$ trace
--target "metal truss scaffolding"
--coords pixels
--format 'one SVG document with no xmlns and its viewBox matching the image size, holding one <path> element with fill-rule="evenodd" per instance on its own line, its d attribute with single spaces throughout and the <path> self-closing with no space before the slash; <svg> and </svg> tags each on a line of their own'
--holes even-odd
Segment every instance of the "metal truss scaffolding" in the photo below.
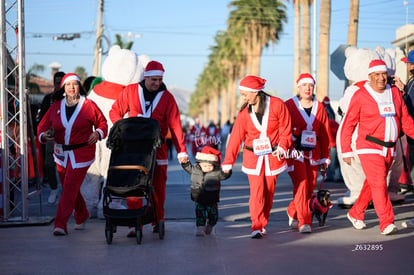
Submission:
<svg viewBox="0 0 414 275">
<path fill-rule="evenodd" d="M 5 222 L 16 220 L 25 222 L 29 219 L 28 208 L 29 193 L 28 193 L 27 120 L 26 78 L 25 71 L 25 51 L 24 6 L 24 0 L 8 1 L 4 0 L 0 0 L 0 4 L 1 24 L 0 28 L 1 36 L 0 40 L 1 42 L 0 58 L 1 62 L 0 74 L 1 104 L 1 174 L 0 181 L 2 184 L 0 199 L 2 198 L 0 219 Z"/>
</svg>

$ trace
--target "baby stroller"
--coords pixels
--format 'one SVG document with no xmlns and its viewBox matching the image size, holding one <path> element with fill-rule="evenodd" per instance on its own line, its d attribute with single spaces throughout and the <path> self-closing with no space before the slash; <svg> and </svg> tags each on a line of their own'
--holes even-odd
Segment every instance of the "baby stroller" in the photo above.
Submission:
<svg viewBox="0 0 414 275">
<path fill-rule="evenodd" d="M 111 129 L 107 142 L 107 147 L 111 149 L 111 153 L 106 186 L 104 190 L 103 207 L 103 213 L 106 220 L 105 233 L 107 244 L 112 244 L 113 235 L 116 231 L 116 226 L 135 226 L 137 244 L 140 244 L 142 240 L 142 229 L 143 225 L 157 221 L 152 184 L 153 172 L 154 174 L 156 152 L 157 148 L 161 146 L 160 131 L 160 127 L 158 121 L 152 118 L 136 117 L 132 117 L 117 121 Z M 136 209 L 113 209 L 109 207 L 113 197 L 125 200 L 129 197 L 140 198 L 143 200 L 143 207 Z M 163 221 L 159 221 L 159 236 L 161 240 L 164 237 L 165 229 Z"/>
</svg>

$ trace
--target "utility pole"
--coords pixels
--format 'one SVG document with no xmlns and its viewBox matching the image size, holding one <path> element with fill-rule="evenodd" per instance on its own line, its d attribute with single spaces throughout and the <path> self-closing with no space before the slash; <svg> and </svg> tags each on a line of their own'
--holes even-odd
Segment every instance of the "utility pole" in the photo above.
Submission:
<svg viewBox="0 0 414 275">
<path fill-rule="evenodd" d="M 98 18 L 97 23 L 96 36 L 96 40 L 94 52 L 94 61 L 93 72 L 93 76 L 100 76 L 101 70 L 100 71 L 101 64 L 102 52 L 102 48 L 103 28 L 102 19 L 104 8 L 104 0 L 100 0 L 99 3 Z"/>
</svg>

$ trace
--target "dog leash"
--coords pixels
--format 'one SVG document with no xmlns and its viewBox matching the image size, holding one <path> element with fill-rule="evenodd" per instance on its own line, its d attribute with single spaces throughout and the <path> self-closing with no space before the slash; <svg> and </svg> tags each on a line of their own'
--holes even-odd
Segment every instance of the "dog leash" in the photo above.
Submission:
<svg viewBox="0 0 414 275">
<path fill-rule="evenodd" d="M 320 191 L 325 180 L 327 173 L 327 169 L 326 169 L 322 172 L 321 170 L 321 173 L 323 177 L 319 185 L 318 191 Z"/>
</svg>

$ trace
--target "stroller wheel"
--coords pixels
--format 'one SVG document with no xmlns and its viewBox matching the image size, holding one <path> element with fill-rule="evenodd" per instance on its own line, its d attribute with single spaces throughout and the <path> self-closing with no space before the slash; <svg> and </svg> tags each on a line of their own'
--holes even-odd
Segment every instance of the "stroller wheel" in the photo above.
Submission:
<svg viewBox="0 0 414 275">
<path fill-rule="evenodd" d="M 164 220 L 160 220 L 158 224 L 159 228 L 159 237 L 162 241 L 164 239 L 165 233 L 165 224 Z"/>
<path fill-rule="evenodd" d="M 143 229 L 142 225 L 141 218 L 138 218 L 137 224 L 135 230 L 136 228 L 136 240 L 137 244 L 141 244 L 143 235 L 142 229 Z"/>
<path fill-rule="evenodd" d="M 109 220 L 106 221 L 105 233 L 107 244 L 111 244 L 112 243 L 113 235 L 113 228 Z"/>
</svg>

